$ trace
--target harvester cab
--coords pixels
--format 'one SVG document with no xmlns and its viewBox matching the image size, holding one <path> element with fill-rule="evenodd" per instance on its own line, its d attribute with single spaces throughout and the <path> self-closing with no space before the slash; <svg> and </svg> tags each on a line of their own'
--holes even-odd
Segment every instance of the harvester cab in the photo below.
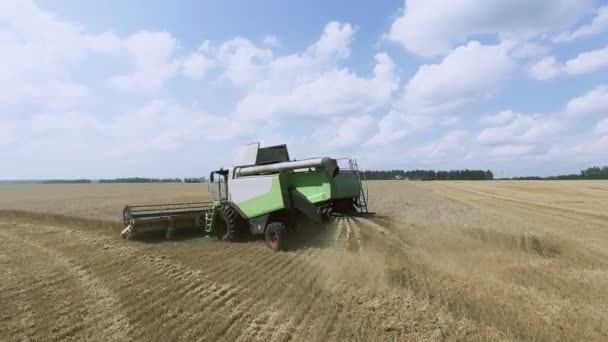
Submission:
<svg viewBox="0 0 608 342">
<path fill-rule="evenodd" d="M 229 169 L 222 169 L 211 172 L 209 176 L 208 191 L 212 194 L 214 201 L 219 201 L 226 200 L 228 197 L 227 185 Z"/>
<path fill-rule="evenodd" d="M 126 227 L 123 231 L 123 237 L 130 238 L 143 231 L 165 229 L 167 238 L 171 237 L 176 229 L 186 226 L 196 227 L 208 235 L 213 235 L 224 241 L 236 241 L 249 234 L 264 236 L 267 246 L 274 250 L 286 249 L 286 240 L 301 218 L 320 224 L 336 216 L 360 216 L 373 214 L 368 211 L 366 182 L 359 172 L 356 160 L 352 159 L 315 158 L 300 160 L 290 160 L 286 145 L 260 147 L 259 143 L 244 145 L 239 151 L 232 167 L 224 168 L 211 172 L 208 185 L 214 200 L 210 202 L 145 206 L 126 206 L 123 212 L 123 219 Z M 339 167 L 339 162 L 348 162 L 344 167 Z"/>
</svg>

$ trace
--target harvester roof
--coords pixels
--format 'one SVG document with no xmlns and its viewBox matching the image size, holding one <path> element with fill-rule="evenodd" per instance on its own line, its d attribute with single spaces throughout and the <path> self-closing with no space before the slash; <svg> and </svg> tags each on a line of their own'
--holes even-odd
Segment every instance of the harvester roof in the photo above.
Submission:
<svg viewBox="0 0 608 342">
<path fill-rule="evenodd" d="M 241 147 L 234 162 L 234 166 L 248 166 L 269 164 L 290 161 L 287 146 L 284 144 L 264 147 L 260 147 L 260 142 L 249 144 Z"/>
</svg>

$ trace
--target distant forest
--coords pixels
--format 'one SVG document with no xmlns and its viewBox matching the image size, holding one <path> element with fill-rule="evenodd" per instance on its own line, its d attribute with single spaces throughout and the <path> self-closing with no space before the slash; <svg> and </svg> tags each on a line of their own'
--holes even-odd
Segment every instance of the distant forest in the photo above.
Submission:
<svg viewBox="0 0 608 342">
<path fill-rule="evenodd" d="M 495 175 L 489 170 L 466 170 L 437 171 L 433 170 L 412 170 L 408 171 L 402 170 L 378 171 L 364 171 L 365 179 L 372 180 L 405 179 L 414 180 L 493 180 Z M 504 178 L 504 180 L 593 180 L 608 179 L 608 166 L 599 167 L 595 166 L 581 171 L 577 174 L 561 175 L 544 177 L 532 176 L 522 177 Z"/>
<path fill-rule="evenodd" d="M 134 177 L 129 178 L 103 179 L 96 180 L 86 179 L 60 179 L 38 180 L 26 180 L 4 181 L 0 181 L 0 183 L 25 184 L 75 184 L 98 183 L 183 183 L 200 183 L 206 181 L 205 177 L 179 178 L 156 178 Z"/>
<path fill-rule="evenodd" d="M 363 172 L 367 180 L 379 180 L 398 179 L 421 180 L 491 180 L 495 178 L 491 170 L 470 170 L 466 169 L 464 170 L 436 171 L 437 170 L 392 170 L 388 171 L 370 170 Z"/>
<path fill-rule="evenodd" d="M 134 177 L 132 178 L 128 178 L 106 179 L 100 179 L 97 183 L 173 183 L 182 182 L 182 179 L 178 178 L 164 178 L 160 179 L 156 178 L 146 178 Z"/>
<path fill-rule="evenodd" d="M 388 180 L 392 179 L 427 180 L 493 180 L 494 176 L 491 170 L 466 170 L 435 171 L 437 170 L 368 170 L 362 172 L 367 180 Z M 100 180 L 80 179 L 29 180 L 16 180 L 0 181 L 0 184 L 70 184 L 93 183 L 200 183 L 206 181 L 205 177 L 181 178 L 151 178 L 133 177 L 131 178 L 101 179 Z M 540 177 L 535 176 L 523 177 L 504 178 L 503 180 L 593 180 L 608 179 L 608 166 L 599 167 L 595 166 L 581 171 L 577 174 L 561 175 L 556 176 Z"/>
<path fill-rule="evenodd" d="M 591 167 L 581 171 L 579 174 L 575 174 L 563 175 L 544 177 L 516 177 L 510 179 L 514 180 L 575 180 L 579 179 L 584 180 L 591 180 L 608 179 L 608 166 L 599 167 L 595 166 L 596 167 Z"/>
</svg>

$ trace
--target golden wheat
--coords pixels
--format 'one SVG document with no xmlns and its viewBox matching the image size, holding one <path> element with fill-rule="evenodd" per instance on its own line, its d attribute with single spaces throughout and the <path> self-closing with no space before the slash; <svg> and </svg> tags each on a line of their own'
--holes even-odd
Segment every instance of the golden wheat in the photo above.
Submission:
<svg viewBox="0 0 608 342">
<path fill-rule="evenodd" d="M 608 181 L 533 182 L 423 182 L 387 181 L 370 183 L 370 202 L 378 217 L 341 220 L 317 229 L 303 229 L 292 252 L 273 253 L 260 241 L 230 244 L 196 236 L 177 241 L 126 242 L 118 237 L 120 214 L 124 204 L 210 200 L 205 184 L 116 184 L 0 186 L 0 341 L 35 340 L 149 340 L 304 341 L 327 340 L 360 341 L 408 340 L 608 340 L 608 235 Z"/>
</svg>

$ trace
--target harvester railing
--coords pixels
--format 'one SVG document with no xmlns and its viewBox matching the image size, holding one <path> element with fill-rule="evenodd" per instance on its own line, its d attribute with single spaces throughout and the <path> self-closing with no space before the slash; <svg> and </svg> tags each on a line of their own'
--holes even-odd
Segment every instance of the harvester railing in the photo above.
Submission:
<svg viewBox="0 0 608 342">
<path fill-rule="evenodd" d="M 360 187 L 359 202 L 361 212 L 366 214 L 368 213 L 367 196 L 368 196 L 367 189 L 367 182 L 364 174 L 363 176 L 364 178 L 362 182 L 361 176 L 356 159 L 349 159 L 349 166 L 351 170 L 356 174 L 358 182 Z"/>
</svg>

